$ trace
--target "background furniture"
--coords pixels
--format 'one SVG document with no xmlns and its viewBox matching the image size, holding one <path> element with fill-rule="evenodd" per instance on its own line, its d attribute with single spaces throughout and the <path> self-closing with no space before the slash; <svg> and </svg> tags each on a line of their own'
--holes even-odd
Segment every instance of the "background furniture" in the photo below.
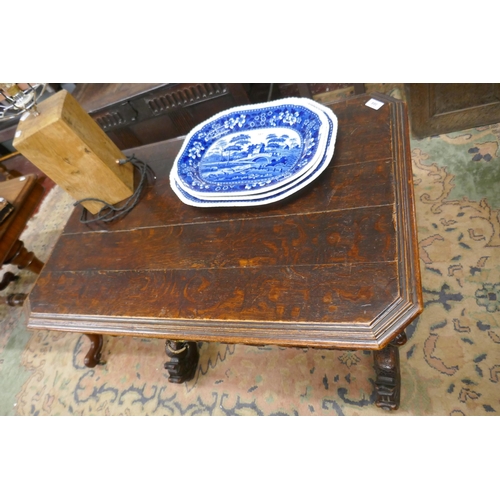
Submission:
<svg viewBox="0 0 500 500">
<path fill-rule="evenodd" d="M 27 175 L 0 182 L 0 197 L 4 198 L 14 205 L 14 210 L 0 226 L 0 268 L 5 264 L 16 264 L 20 269 L 24 269 L 39 274 L 44 264 L 37 259 L 35 255 L 27 250 L 19 239 L 29 219 L 34 212 L 43 195 L 43 187 L 38 183 L 36 175 Z M 21 305 L 25 298 L 22 294 L 8 296 L 7 301 L 8 305 Z M 16 278 L 13 274 L 9 272 L 4 274 L 3 279 L 0 285 L 0 290 L 5 289 L 8 284 Z"/>
<path fill-rule="evenodd" d="M 120 149 L 128 148 L 151 143 L 187 134 L 193 127 L 217 113 L 235 106 L 250 103 L 243 84 L 196 83 L 174 84 L 77 84 L 73 95 L 82 106 L 96 121 Z"/>
<path fill-rule="evenodd" d="M 311 98 L 329 88 L 342 88 L 353 86 L 357 94 L 364 92 L 364 84 L 273 84 L 235 84 L 201 83 L 169 84 L 128 84 L 77 84 L 73 95 L 115 143 L 122 149 L 148 144 L 187 134 L 197 125 L 217 113 L 235 106 L 294 96 Z"/>
<path fill-rule="evenodd" d="M 418 83 L 420 84 L 407 84 L 405 88 L 408 102 L 412 136 L 416 138 L 423 138 L 433 135 L 447 133 L 500 122 L 500 84 L 494 83 L 447 83 L 431 84 Z"/>
<path fill-rule="evenodd" d="M 237 105 L 262 102 L 293 96 L 314 98 L 314 96 L 333 90 L 353 87 L 356 94 L 364 92 L 364 84 L 353 84 L 325 83 L 319 84 L 287 83 L 283 84 L 255 83 L 230 84 L 208 83 L 186 83 L 180 84 L 166 83 L 86 83 L 84 84 L 48 84 L 48 93 L 54 93 L 63 86 L 73 94 L 83 107 L 97 122 L 119 148 L 123 149 L 151 143 L 187 134 L 192 128 L 216 113 Z M 0 123 L 0 154 L 7 154 L 9 150 L 1 142 L 12 148 L 11 143 L 18 123 L 18 119 Z"/>
<path fill-rule="evenodd" d="M 8 90 L 12 90 L 10 84 L 0 84 L 0 109 L 1 113 L 0 128 L 0 155 L 3 156 L 12 152 L 10 143 L 14 137 L 20 118 L 24 112 L 12 106 L 12 101 L 6 100 L 5 96 L 14 97 Z M 35 86 L 31 88 L 32 92 L 28 92 L 31 84 L 19 83 L 17 89 L 25 91 L 25 96 L 29 94 L 36 97 L 36 102 L 40 102 L 49 96 L 61 90 L 61 85 L 70 86 L 73 84 L 56 84 L 52 83 L 40 84 L 32 84 Z M 30 107 L 35 100 L 24 101 L 24 106 Z"/>
<path fill-rule="evenodd" d="M 21 173 L 14 169 L 7 169 L 0 161 L 0 182 L 18 177 L 20 177 L 23 175 Z M 19 156 L 20 155 L 16 152 L 17 153 L 10 153 L 4 156 L 0 157 L 0 160 L 4 161 L 14 157 Z"/>
<path fill-rule="evenodd" d="M 108 224 L 80 224 L 80 209 L 75 209 L 27 301 L 28 327 L 85 333 L 92 343 L 84 363 L 91 368 L 99 362 L 103 334 L 165 338 L 170 381 L 179 383 L 193 376 L 198 360 L 197 341 L 205 341 L 298 347 L 373 350 L 379 406 L 392 409 L 399 407 L 400 377 L 398 346 L 405 342 L 404 328 L 422 311 L 422 305 L 406 112 L 404 103 L 382 95 L 363 95 L 330 104 L 339 121 L 339 133 L 332 163 L 315 182 L 292 197 L 272 205 L 237 209 L 204 209 L 184 205 L 170 189 L 168 174 L 183 141 L 179 138 L 128 150 L 151 165 L 158 177 L 139 204 L 124 219 Z M 385 103 L 378 111 L 365 105 L 371 96 Z"/>
<path fill-rule="evenodd" d="M 282 97 L 293 97 L 291 96 L 305 97 L 313 99 L 315 95 L 322 94 L 336 90 L 342 89 L 353 88 L 353 93 L 357 95 L 365 93 L 365 85 L 362 83 L 289 83 L 285 84 L 278 84 L 279 90 Z"/>
</svg>

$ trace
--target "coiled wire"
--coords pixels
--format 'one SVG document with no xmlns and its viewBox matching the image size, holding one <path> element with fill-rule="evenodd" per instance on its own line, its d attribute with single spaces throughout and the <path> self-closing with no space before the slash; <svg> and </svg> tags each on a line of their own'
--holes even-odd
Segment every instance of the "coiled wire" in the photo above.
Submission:
<svg viewBox="0 0 500 500">
<path fill-rule="evenodd" d="M 153 183 L 156 179 L 156 175 L 149 165 L 133 155 L 117 161 L 121 165 L 128 162 L 132 163 L 139 173 L 140 179 L 136 189 L 133 194 L 124 202 L 113 205 L 96 198 L 85 198 L 74 203 L 74 207 L 88 201 L 100 202 L 103 206 L 99 211 L 94 218 L 88 219 L 88 210 L 84 207 L 80 218 L 80 222 L 86 224 L 97 222 L 110 222 L 124 216 L 132 210 L 137 204 L 145 187 L 148 183 L 148 173 L 151 178 Z"/>
</svg>

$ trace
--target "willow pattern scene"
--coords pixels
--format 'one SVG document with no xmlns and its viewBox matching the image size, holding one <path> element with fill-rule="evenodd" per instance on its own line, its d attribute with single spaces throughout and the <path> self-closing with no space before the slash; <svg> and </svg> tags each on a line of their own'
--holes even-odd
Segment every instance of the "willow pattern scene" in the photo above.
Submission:
<svg viewBox="0 0 500 500">
<path fill-rule="evenodd" d="M 207 182 L 214 182 L 227 185 L 236 182 L 265 182 L 270 179 L 283 175 L 295 165 L 301 156 L 303 149 L 300 136 L 294 130 L 278 129 L 272 133 L 267 129 L 250 131 L 243 134 L 237 134 L 219 140 L 210 147 L 199 164 L 200 177 Z"/>
<path fill-rule="evenodd" d="M 287 183 L 304 173 L 305 169 L 311 168 L 319 163 L 324 155 L 331 128 L 328 118 L 324 111 L 302 99 L 292 98 L 274 102 L 234 108 L 218 115 L 198 126 L 187 136 L 172 169 L 171 178 L 193 196 L 214 197 L 227 193 L 232 195 L 264 192 Z"/>
</svg>

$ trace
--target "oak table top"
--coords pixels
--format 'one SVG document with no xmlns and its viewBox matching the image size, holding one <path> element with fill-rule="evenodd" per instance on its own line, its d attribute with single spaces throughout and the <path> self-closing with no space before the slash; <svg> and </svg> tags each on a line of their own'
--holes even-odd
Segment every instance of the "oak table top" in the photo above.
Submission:
<svg viewBox="0 0 500 500">
<path fill-rule="evenodd" d="M 79 220 L 82 208 L 76 207 L 27 301 L 28 327 L 86 333 L 93 340 L 103 334 L 167 338 L 167 354 L 180 365 L 177 354 L 197 341 L 345 349 L 369 349 L 383 353 L 375 356 L 381 406 L 395 408 L 399 403 L 399 361 L 396 345 L 403 343 L 404 329 L 422 310 L 407 114 L 404 102 L 379 94 L 355 96 L 329 105 L 338 118 L 338 133 L 334 156 L 328 168 L 313 183 L 286 200 L 266 206 L 237 208 L 201 208 L 184 205 L 170 189 L 168 176 L 183 137 L 129 150 L 152 167 L 158 178 L 132 212 L 119 222 L 84 225 Z M 378 111 L 365 105 L 372 96 L 385 104 Z M 391 383 L 383 378 L 393 378 L 398 394 L 383 397 Z"/>
</svg>

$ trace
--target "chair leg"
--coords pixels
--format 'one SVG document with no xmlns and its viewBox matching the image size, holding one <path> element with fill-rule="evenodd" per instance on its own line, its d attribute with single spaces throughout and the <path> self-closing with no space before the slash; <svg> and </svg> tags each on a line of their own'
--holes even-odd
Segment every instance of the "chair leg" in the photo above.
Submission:
<svg viewBox="0 0 500 500">
<path fill-rule="evenodd" d="M 15 281 L 19 279 L 19 277 L 15 275 L 11 272 L 6 272 L 3 277 L 2 281 L 0 283 L 0 291 L 5 289 L 12 281 Z"/>
<path fill-rule="evenodd" d="M 10 306 L 21 306 L 26 298 L 26 294 L 11 294 L 5 298 L 5 303 Z M 0 291 L 5 289 L 10 283 L 19 279 L 19 277 L 15 275 L 11 272 L 6 272 L 3 277 L 2 281 L 0 283 Z"/>
<path fill-rule="evenodd" d="M 6 264 L 10 264 L 17 265 L 19 269 L 26 269 L 34 273 L 39 274 L 42 269 L 44 264 L 35 256 L 33 252 L 29 252 L 24 246 L 22 241 L 18 240 L 14 245 L 10 253 L 5 262 Z"/>
<path fill-rule="evenodd" d="M 7 264 L 17 265 L 21 269 L 26 269 L 34 273 L 39 274 L 42 269 L 44 264 L 38 259 L 36 257 L 33 252 L 26 250 L 22 241 L 18 240 L 14 246 L 5 262 Z M 18 306 L 22 306 L 28 294 L 20 293 L 17 294 L 11 294 L 5 298 L 5 302 L 7 305 L 15 307 Z M 11 272 L 6 272 L 0 284 L 0 291 L 5 289 L 9 283 L 18 279 L 18 277 Z"/>
<path fill-rule="evenodd" d="M 27 294 L 21 293 L 17 294 L 10 294 L 10 295 L 6 297 L 5 303 L 10 306 L 14 307 L 18 307 L 22 306 L 27 297 Z"/>
</svg>

